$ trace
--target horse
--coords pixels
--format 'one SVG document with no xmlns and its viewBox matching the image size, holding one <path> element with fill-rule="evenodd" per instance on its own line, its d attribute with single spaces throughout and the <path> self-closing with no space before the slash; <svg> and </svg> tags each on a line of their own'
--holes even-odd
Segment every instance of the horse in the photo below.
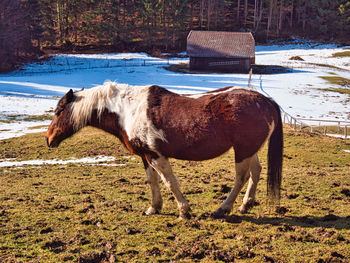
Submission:
<svg viewBox="0 0 350 263">
<path fill-rule="evenodd" d="M 75 92 L 69 90 L 59 101 L 52 120 L 45 135 L 48 147 L 58 147 L 61 142 L 86 126 L 92 126 L 103 130 L 117 137 L 131 153 L 140 156 L 143 162 L 152 195 L 151 205 L 144 214 L 149 215 L 160 213 L 163 203 L 159 187 L 159 177 L 172 192 L 178 205 L 180 219 L 189 216 L 190 206 L 181 191 L 177 179 L 174 175 L 168 159 L 173 158 L 182 160 L 201 161 L 217 157 L 223 154 L 233 147 L 235 155 L 235 166 L 236 174 L 233 188 L 221 206 L 211 215 L 215 218 L 224 217 L 231 212 L 236 198 L 245 184 L 249 180 L 247 189 L 238 212 L 245 213 L 251 208 L 255 201 L 255 195 L 262 168 L 257 153 L 267 140 L 268 142 L 268 158 L 267 195 L 274 203 L 279 200 L 282 174 L 283 133 L 280 109 L 276 102 L 258 92 L 247 88 L 227 87 L 200 94 L 182 95 L 174 93 L 157 85 L 139 86 L 132 86 L 110 82 L 89 89 Z"/>
</svg>

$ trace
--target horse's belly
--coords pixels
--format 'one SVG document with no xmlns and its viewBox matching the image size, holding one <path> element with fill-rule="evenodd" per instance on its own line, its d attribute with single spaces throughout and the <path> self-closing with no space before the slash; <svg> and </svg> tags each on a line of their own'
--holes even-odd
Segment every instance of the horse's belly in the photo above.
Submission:
<svg viewBox="0 0 350 263">
<path fill-rule="evenodd" d="M 188 146 L 183 145 L 182 147 L 172 147 L 162 153 L 163 154 L 168 157 L 169 157 L 182 160 L 186 160 L 201 161 L 211 159 L 219 156 L 223 154 L 229 150 L 232 145 L 227 144 L 224 145 L 216 143 L 202 143 L 194 145 Z M 181 145 L 176 145 L 179 146 Z"/>
</svg>

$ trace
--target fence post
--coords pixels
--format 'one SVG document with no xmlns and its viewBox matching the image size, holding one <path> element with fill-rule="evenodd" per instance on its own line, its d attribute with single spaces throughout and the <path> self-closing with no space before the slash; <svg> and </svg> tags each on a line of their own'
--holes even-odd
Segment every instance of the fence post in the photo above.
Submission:
<svg viewBox="0 0 350 263">
<path fill-rule="evenodd" d="M 346 141 L 347 137 L 347 128 L 349 127 L 345 126 L 344 129 L 344 138 Z"/>
</svg>

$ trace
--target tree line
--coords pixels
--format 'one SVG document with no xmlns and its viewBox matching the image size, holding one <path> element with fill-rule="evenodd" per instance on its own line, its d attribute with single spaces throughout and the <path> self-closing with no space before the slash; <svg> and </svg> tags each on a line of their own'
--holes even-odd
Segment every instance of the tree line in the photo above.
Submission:
<svg viewBox="0 0 350 263">
<path fill-rule="evenodd" d="M 262 42 L 279 37 L 294 35 L 315 39 L 339 41 L 349 41 L 350 31 L 350 1 L 344 0 L 0 0 L 0 72 L 11 68 L 20 62 L 38 56 L 43 50 L 74 51 L 98 50 L 109 51 L 146 51 L 151 52 L 156 50 L 169 51 L 185 50 L 187 33 L 191 30 L 248 31 L 253 33 L 257 42 Z"/>
</svg>

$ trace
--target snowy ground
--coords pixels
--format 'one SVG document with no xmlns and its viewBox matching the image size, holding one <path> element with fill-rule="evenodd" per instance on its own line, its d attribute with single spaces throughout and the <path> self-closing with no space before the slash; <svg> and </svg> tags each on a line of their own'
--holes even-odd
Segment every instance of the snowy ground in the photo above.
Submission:
<svg viewBox="0 0 350 263">
<path fill-rule="evenodd" d="M 21 70 L 8 74 L 0 75 L 0 139 L 8 138 L 42 130 L 51 121 L 42 121 L 38 122 L 24 121 L 29 115 L 41 115 L 54 110 L 59 97 L 70 89 L 90 88 L 102 84 L 106 79 L 132 85 L 139 85 L 156 84 L 178 93 L 192 93 L 201 92 L 232 85 L 246 87 L 249 76 L 245 74 L 186 74 L 171 72 L 163 68 L 168 64 L 188 62 L 187 58 L 160 59 L 151 57 L 142 53 L 123 53 L 121 54 L 65 55 L 53 56 L 50 60 L 40 63 L 30 64 Z M 324 76 L 339 76 L 350 79 L 350 57 L 340 58 L 331 57 L 334 53 L 350 49 L 333 45 L 321 45 L 309 42 L 300 44 L 260 46 L 256 46 L 256 64 L 279 65 L 293 68 L 292 72 L 288 73 L 269 75 L 253 75 L 252 84 L 258 89 L 263 88 L 262 92 L 266 93 L 277 101 L 285 111 L 296 117 L 319 119 L 325 119 L 350 120 L 350 104 L 345 102 L 350 96 L 337 93 L 321 91 L 320 89 L 333 86 L 319 77 Z M 301 56 L 305 61 L 288 60 L 293 56 Z M 320 66 L 315 64 L 321 64 L 330 66 Z M 33 129 L 33 125 L 40 129 Z"/>
<path fill-rule="evenodd" d="M 39 159 L 23 161 L 16 161 L 16 159 L 0 159 L 0 168 L 8 168 L 12 167 L 17 169 L 20 168 L 25 168 L 25 169 L 33 167 L 34 168 L 38 166 L 45 165 L 63 165 L 75 163 L 82 163 L 86 165 L 112 166 L 121 166 L 125 165 L 123 164 L 110 163 L 115 161 L 115 158 L 112 156 L 98 156 L 94 157 L 88 157 L 79 159 L 73 158 L 71 158 L 67 160 L 59 160 L 55 159 L 49 160 L 41 160 Z"/>
</svg>

